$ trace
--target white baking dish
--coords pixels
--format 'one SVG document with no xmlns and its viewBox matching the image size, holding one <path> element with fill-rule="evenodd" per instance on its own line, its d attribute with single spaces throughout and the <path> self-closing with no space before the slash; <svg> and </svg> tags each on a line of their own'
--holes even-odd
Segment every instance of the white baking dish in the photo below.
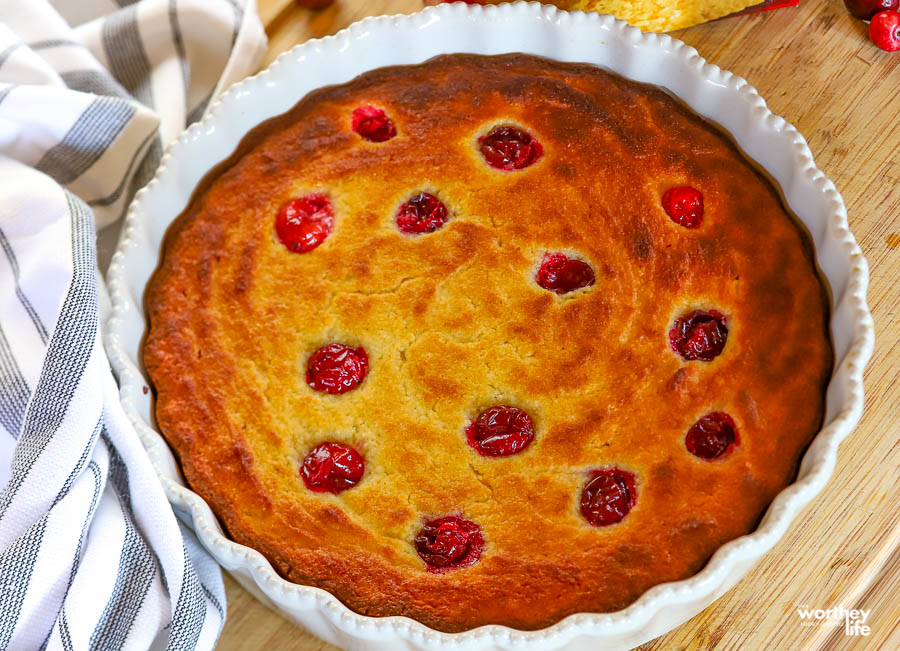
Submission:
<svg viewBox="0 0 900 651">
<path fill-rule="evenodd" d="M 270 68 L 229 88 L 201 122 L 192 126 L 169 148 L 154 179 L 134 198 L 108 277 L 113 307 L 106 338 L 110 360 L 120 379 L 122 401 L 156 467 L 171 503 L 191 520 L 201 542 L 242 585 L 321 638 L 347 648 L 386 649 L 575 649 L 628 648 L 660 635 L 696 614 L 734 585 L 783 534 L 796 514 L 820 492 L 835 467 L 838 446 L 859 420 L 863 406 L 862 374 L 873 347 L 874 329 L 866 301 L 869 268 L 849 228 L 844 204 L 833 183 L 817 169 L 803 136 L 782 118 L 772 114 L 756 91 L 743 80 L 703 60 L 694 49 L 665 35 L 645 34 L 607 15 L 568 13 L 533 2 L 474 8 L 460 3 L 429 8 L 415 15 L 366 19 L 331 37 L 310 41 L 282 55 Z M 722 546 L 703 570 L 690 579 L 654 587 L 628 608 L 612 614 L 576 614 L 544 630 L 525 632 L 489 625 L 460 634 L 443 634 L 405 617 L 373 618 L 355 614 L 324 590 L 285 582 L 259 552 L 228 540 L 206 502 L 184 485 L 168 446 L 151 424 L 151 396 L 138 361 L 145 320 L 142 298 L 146 282 L 157 265 L 161 241 L 169 223 L 184 209 L 196 184 L 207 171 L 230 154 L 244 134 L 261 121 L 285 111 L 315 87 L 346 82 L 364 71 L 390 65 L 418 63 L 439 54 L 459 52 L 490 54 L 524 52 L 566 61 L 591 62 L 638 81 L 664 86 L 698 112 L 725 127 L 744 150 L 778 181 L 790 206 L 810 230 L 821 267 L 831 286 L 836 367 L 827 394 L 826 423 L 804 456 L 797 481 L 778 495 L 755 532 Z"/>
</svg>

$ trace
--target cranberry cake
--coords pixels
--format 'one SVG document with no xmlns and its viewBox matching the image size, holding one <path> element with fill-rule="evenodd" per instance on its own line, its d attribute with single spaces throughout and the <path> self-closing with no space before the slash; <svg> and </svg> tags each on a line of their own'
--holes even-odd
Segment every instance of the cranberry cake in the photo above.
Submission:
<svg viewBox="0 0 900 651">
<path fill-rule="evenodd" d="M 817 271 L 810 243 L 772 186 L 723 134 L 662 91 L 585 64 L 566 64 L 524 55 L 446 55 L 416 66 L 376 69 L 346 84 L 313 91 L 288 112 L 253 129 L 231 158 L 209 173 L 169 232 L 146 298 L 150 322 L 142 357 L 155 389 L 157 425 L 178 455 L 188 484 L 208 501 L 233 539 L 259 550 L 290 581 L 324 588 L 357 612 L 375 616 L 406 615 L 441 631 L 459 631 L 490 623 L 537 630 L 573 613 L 621 610 L 650 587 L 696 574 L 720 545 L 752 530 L 775 495 L 794 478 L 799 458 L 823 421 L 825 387 L 832 368 L 827 292 Z"/>
</svg>

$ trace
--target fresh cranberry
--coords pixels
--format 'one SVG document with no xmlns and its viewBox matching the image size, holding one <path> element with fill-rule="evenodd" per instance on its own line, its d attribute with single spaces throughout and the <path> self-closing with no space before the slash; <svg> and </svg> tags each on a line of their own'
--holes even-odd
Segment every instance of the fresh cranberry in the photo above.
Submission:
<svg viewBox="0 0 900 651">
<path fill-rule="evenodd" d="M 584 487 L 581 496 L 581 513 L 590 524 L 597 527 L 607 526 L 620 522 L 630 511 L 636 502 L 635 478 L 633 474 L 616 468 L 593 471 L 590 479 Z"/>
<path fill-rule="evenodd" d="M 314 194 L 288 201 L 282 205 L 276 217 L 276 230 L 279 240 L 291 251 L 297 253 L 306 253 L 316 248 L 326 239 L 333 229 L 334 221 L 333 209 L 330 200 L 322 194 Z"/>
<path fill-rule="evenodd" d="M 545 289 L 561 295 L 585 287 L 592 286 L 595 282 L 595 274 L 592 267 L 587 263 L 581 260 L 568 258 L 565 254 L 559 253 L 545 254 L 537 274 L 536 281 L 539 286 Z"/>
<path fill-rule="evenodd" d="M 876 14 L 883 11 L 896 10 L 900 9 L 900 0 L 843 0 L 848 11 L 855 17 L 861 20 L 869 20 Z"/>
<path fill-rule="evenodd" d="M 328 492 L 337 494 L 352 487 L 358 483 L 364 474 L 364 459 L 354 448 L 340 443 L 326 442 L 318 445 L 307 454 L 302 464 L 300 473 L 307 488 L 315 492 Z"/>
<path fill-rule="evenodd" d="M 690 453 L 702 459 L 711 460 L 718 458 L 730 451 L 737 442 L 737 435 L 734 421 L 728 414 L 720 412 L 713 412 L 702 417 L 691 427 L 686 436 L 685 443 L 687 448 Z"/>
<path fill-rule="evenodd" d="M 531 165 L 539 159 L 543 151 L 541 144 L 528 133 L 517 128 L 508 126 L 497 126 L 486 135 L 479 138 L 480 151 L 490 166 L 497 169 L 509 171 L 522 169 Z"/>
<path fill-rule="evenodd" d="M 669 332 L 669 338 L 672 349 L 680 355 L 685 361 L 710 361 L 721 353 L 726 343 L 728 331 L 726 324 L 726 317 L 718 311 L 712 310 L 708 312 L 699 309 L 691 313 L 678 318 Z"/>
<path fill-rule="evenodd" d="M 327 7 L 331 5 L 334 0 L 295 0 L 296 4 L 301 7 L 312 9 L 322 9 Z"/>
<path fill-rule="evenodd" d="M 484 539 L 479 525 L 455 515 L 451 515 L 425 522 L 422 528 L 415 537 L 414 542 L 417 552 L 426 564 L 427 570 L 432 573 L 442 573 L 455 569 L 472 565 L 480 559 L 484 546 Z"/>
<path fill-rule="evenodd" d="M 881 11 L 872 17 L 869 28 L 869 35 L 871 40 L 880 48 L 888 52 L 894 52 L 900 50 L 900 12 L 896 11 Z"/>
<path fill-rule="evenodd" d="M 354 109 L 352 116 L 352 129 L 363 138 L 372 142 L 384 142 L 396 136 L 396 129 L 392 120 L 385 114 L 384 110 L 369 105 Z"/>
<path fill-rule="evenodd" d="M 668 189 L 662 196 L 662 205 L 666 213 L 672 221 L 687 228 L 696 228 L 701 225 L 704 212 L 703 195 L 696 189 L 689 186 L 679 186 Z"/>
<path fill-rule="evenodd" d="M 503 405 L 491 407 L 481 412 L 475 420 L 466 429 L 467 440 L 470 446 L 476 449 L 481 455 L 493 457 L 508 456 L 524 450 L 534 439 L 534 424 L 528 413 L 521 409 Z"/>
<path fill-rule="evenodd" d="M 331 394 L 341 394 L 356 388 L 366 377 L 368 370 L 368 355 L 363 347 L 351 348 L 342 344 L 333 343 L 318 349 L 310 358 L 307 365 L 306 380 L 310 387 L 317 391 L 321 391 Z"/>
<path fill-rule="evenodd" d="M 448 221 L 448 212 L 446 206 L 434 196 L 428 193 L 420 193 L 410 199 L 400 207 L 396 219 L 398 228 L 404 233 L 413 235 L 433 232 L 441 228 Z"/>
</svg>

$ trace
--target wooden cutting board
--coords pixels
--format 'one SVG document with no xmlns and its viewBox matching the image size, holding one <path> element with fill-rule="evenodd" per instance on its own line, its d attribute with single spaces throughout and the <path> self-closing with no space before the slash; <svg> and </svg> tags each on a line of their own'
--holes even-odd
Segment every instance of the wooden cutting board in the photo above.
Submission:
<svg viewBox="0 0 900 651">
<path fill-rule="evenodd" d="M 900 649 L 900 53 L 884 53 L 867 41 L 865 24 L 851 18 L 840 0 L 804 0 L 799 8 L 723 20 L 675 33 L 710 61 L 747 79 L 765 97 L 774 113 L 783 116 L 806 136 L 820 168 L 835 182 L 847 204 L 852 229 L 871 265 L 870 305 L 875 318 L 877 342 L 866 376 L 866 412 L 860 425 L 841 446 L 837 470 L 825 490 L 797 518 L 784 538 L 734 589 L 684 625 L 646 645 L 643 649 L 869 648 Z M 422 7 L 422 0 L 339 0 L 323 11 L 300 9 L 290 0 L 257 0 L 269 38 L 266 66 L 280 53 L 305 40 L 331 34 L 368 15 L 415 12 Z M 314 651 L 332 648 L 260 604 L 227 576 L 228 617 L 218 649 L 247 651 L 276 649 Z M 842 626 L 803 626 L 796 608 L 838 608 L 869 608 L 870 636 L 847 637 Z"/>
</svg>

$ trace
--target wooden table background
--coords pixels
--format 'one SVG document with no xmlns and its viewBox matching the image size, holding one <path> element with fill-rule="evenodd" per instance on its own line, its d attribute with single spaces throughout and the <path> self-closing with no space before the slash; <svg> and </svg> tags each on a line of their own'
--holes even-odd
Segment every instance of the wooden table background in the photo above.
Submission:
<svg viewBox="0 0 900 651">
<path fill-rule="evenodd" d="M 900 348 L 900 74 L 900 53 L 884 53 L 867 41 L 866 25 L 849 17 L 840 0 L 804 0 L 799 8 L 719 21 L 679 31 L 675 35 L 698 49 L 703 57 L 750 80 L 776 113 L 795 125 L 806 137 L 820 167 L 836 184 L 847 204 L 852 229 L 871 265 L 869 300 L 876 323 L 876 348 L 866 374 L 866 410 L 861 424 L 840 447 L 837 470 L 825 490 L 797 518 L 784 538 L 734 589 L 684 625 L 642 647 L 646 649 L 817 648 L 900 648 Z M 263 65 L 268 65 L 279 53 L 306 39 L 330 34 L 368 15 L 410 13 L 421 9 L 423 0 L 340 0 L 324 11 L 298 9 L 291 0 L 259 0 L 260 13 L 269 37 L 269 49 Z M 316 651 L 335 648 L 318 640 L 260 604 L 226 575 L 228 615 L 218 649 L 247 651 L 277 649 Z M 804 608 L 869 608 L 870 637 L 845 637 L 842 627 L 803 627 L 795 609 Z"/>
</svg>

